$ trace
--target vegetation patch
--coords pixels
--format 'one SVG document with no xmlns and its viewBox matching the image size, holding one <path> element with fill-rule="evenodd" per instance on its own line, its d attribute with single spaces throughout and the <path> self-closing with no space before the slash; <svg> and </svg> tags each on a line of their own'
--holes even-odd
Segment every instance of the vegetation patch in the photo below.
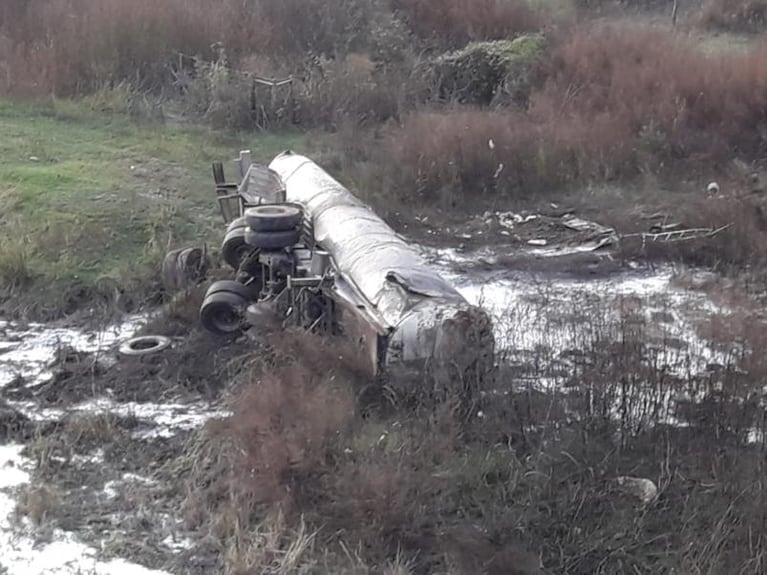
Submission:
<svg viewBox="0 0 767 575">
<path fill-rule="evenodd" d="M 524 35 L 512 40 L 474 42 L 461 49 L 441 56 L 435 61 L 434 70 L 437 77 L 441 98 L 468 104 L 488 105 L 494 103 L 512 102 L 525 108 L 531 89 L 535 65 L 539 64 L 545 48 L 545 38 L 541 35 Z"/>
<path fill-rule="evenodd" d="M 735 149 L 746 170 L 757 171 L 766 143 L 763 127 L 767 81 L 761 50 L 743 53 L 705 55 L 688 43 L 656 29 L 624 25 L 587 25 L 577 30 L 555 49 L 545 66 L 546 79 L 541 88 L 531 93 L 527 110 L 487 110 L 458 105 L 447 109 L 423 109 L 406 115 L 399 126 L 389 128 L 382 139 L 371 146 L 371 165 L 380 171 L 372 180 L 403 193 L 400 199 L 424 205 L 434 202 L 447 206 L 483 199 L 531 199 L 564 187 L 599 182 L 623 182 L 646 176 L 662 181 L 692 172 L 704 188 L 703 174 L 714 176 L 727 170 Z M 739 184 L 738 193 L 748 190 Z"/>
<path fill-rule="evenodd" d="M 762 0 L 709 0 L 703 4 L 701 11 L 697 17 L 697 23 L 705 28 L 735 32 L 756 33 L 763 32 L 767 24 L 767 3 Z"/>
</svg>

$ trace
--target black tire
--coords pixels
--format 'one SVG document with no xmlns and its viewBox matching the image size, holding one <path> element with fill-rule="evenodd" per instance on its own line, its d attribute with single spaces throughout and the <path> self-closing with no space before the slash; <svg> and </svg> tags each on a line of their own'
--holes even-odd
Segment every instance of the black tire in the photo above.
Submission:
<svg viewBox="0 0 767 575">
<path fill-rule="evenodd" d="M 249 229 L 245 233 L 245 242 L 250 246 L 264 250 L 277 250 L 289 247 L 297 244 L 300 240 L 301 234 L 299 229 L 286 230 L 282 231 L 260 232 Z"/>
<path fill-rule="evenodd" d="M 229 223 L 227 227 L 226 232 L 228 233 L 233 230 L 239 228 L 247 228 L 248 226 L 247 220 L 244 216 L 240 216 Z"/>
<path fill-rule="evenodd" d="M 232 336 L 239 335 L 243 330 L 243 316 L 244 310 L 248 303 L 246 299 L 239 295 L 231 292 L 222 291 L 206 296 L 200 309 L 200 323 L 207 331 L 220 336 Z"/>
<path fill-rule="evenodd" d="M 226 234 L 222 243 L 221 252 L 223 258 L 226 263 L 235 270 L 238 270 L 243 260 L 252 249 L 246 242 L 246 232 L 248 231 L 246 227 L 240 227 L 231 230 Z"/>
<path fill-rule="evenodd" d="M 177 274 L 178 262 L 178 257 L 182 250 L 183 249 L 174 249 L 166 254 L 161 267 L 161 278 L 164 289 L 168 292 L 173 292 L 179 289 Z"/>
<path fill-rule="evenodd" d="M 184 279 L 187 281 L 198 281 L 204 278 L 210 267 L 210 261 L 206 250 L 202 248 L 186 248 L 180 252 L 177 258 L 177 262 L 184 273 Z"/>
<path fill-rule="evenodd" d="M 122 344 L 119 350 L 122 355 L 137 356 L 146 355 L 156 353 L 164 350 L 171 346 L 171 341 L 168 337 L 156 335 L 150 335 L 146 336 L 140 336 L 132 338 Z"/>
<path fill-rule="evenodd" d="M 258 298 L 258 289 L 256 286 L 246 285 L 234 280 L 220 280 L 211 284 L 206 292 L 206 298 L 211 295 L 219 293 L 231 293 L 240 297 L 249 302 Z"/>
<path fill-rule="evenodd" d="M 301 224 L 303 220 L 303 211 L 298 207 L 293 205 L 277 204 L 271 204 L 251 207 L 245 210 L 245 217 L 248 225 L 253 231 L 260 232 L 266 232 L 289 231 L 295 228 Z"/>
<path fill-rule="evenodd" d="M 210 261 L 203 248 L 186 248 L 173 250 L 167 253 L 162 264 L 162 281 L 164 289 L 168 292 L 173 292 L 184 289 L 190 285 L 195 284 L 205 277 L 210 267 Z"/>
</svg>

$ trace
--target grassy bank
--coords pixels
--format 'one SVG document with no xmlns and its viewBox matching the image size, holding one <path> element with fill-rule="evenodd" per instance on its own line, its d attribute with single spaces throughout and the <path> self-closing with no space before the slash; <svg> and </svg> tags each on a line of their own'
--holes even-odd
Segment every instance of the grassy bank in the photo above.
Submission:
<svg viewBox="0 0 767 575">
<path fill-rule="evenodd" d="M 169 248 L 206 242 L 217 249 L 222 227 L 215 198 L 209 163 L 235 157 L 239 149 L 250 148 L 257 160 L 265 161 L 284 148 L 302 149 L 303 136 L 224 133 L 201 127 L 168 124 L 150 119 L 138 122 L 130 117 L 124 101 L 113 94 L 108 97 L 93 97 L 77 103 L 56 100 L 31 104 L 0 102 L 0 206 L 2 210 L 0 237 L 0 283 L 7 313 L 37 316 L 59 315 L 81 307 L 118 303 L 128 307 L 138 304 L 143 297 L 153 297 L 161 259 Z"/>
</svg>

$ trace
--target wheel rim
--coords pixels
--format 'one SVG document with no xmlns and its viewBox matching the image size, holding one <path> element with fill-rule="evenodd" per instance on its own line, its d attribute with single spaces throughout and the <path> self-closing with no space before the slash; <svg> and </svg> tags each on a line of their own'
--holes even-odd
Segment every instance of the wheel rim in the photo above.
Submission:
<svg viewBox="0 0 767 575">
<path fill-rule="evenodd" d="M 230 306 L 226 306 L 216 311 L 216 312 L 210 320 L 214 327 L 224 333 L 232 333 L 238 331 L 240 328 L 240 316 L 234 308 Z"/>
</svg>

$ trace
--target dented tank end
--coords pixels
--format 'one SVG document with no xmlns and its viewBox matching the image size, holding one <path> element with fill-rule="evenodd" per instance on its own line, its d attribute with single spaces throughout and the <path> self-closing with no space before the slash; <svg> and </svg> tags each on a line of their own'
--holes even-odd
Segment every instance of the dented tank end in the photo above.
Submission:
<svg viewBox="0 0 767 575">
<path fill-rule="evenodd" d="M 479 379 L 487 379 L 493 370 L 495 345 L 491 321 L 487 313 L 479 307 L 466 304 L 427 299 L 409 311 L 390 334 L 386 351 L 385 365 L 387 373 L 404 377 L 415 376 L 421 377 L 427 373 L 439 378 L 457 378 L 462 380 L 469 376 L 475 376 Z"/>
</svg>

